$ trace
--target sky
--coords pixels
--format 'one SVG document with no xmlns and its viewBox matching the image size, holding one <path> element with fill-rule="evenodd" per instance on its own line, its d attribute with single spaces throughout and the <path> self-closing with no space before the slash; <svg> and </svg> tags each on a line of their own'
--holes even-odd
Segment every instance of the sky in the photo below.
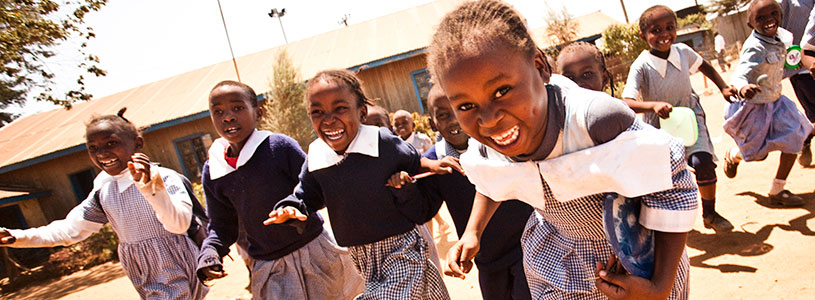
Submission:
<svg viewBox="0 0 815 300">
<path fill-rule="evenodd" d="M 111 0 L 100 11 L 89 14 L 85 23 L 93 28 L 96 36 L 89 44 L 88 50 L 101 59 L 100 67 L 107 71 L 107 76 L 86 78 L 86 89 L 98 98 L 230 59 L 230 52 L 217 0 Z M 245 0 L 220 0 L 221 6 L 234 53 L 237 57 L 279 46 L 285 43 L 279 22 L 281 21 L 288 41 L 296 41 L 325 32 L 341 28 L 340 20 L 347 14 L 350 25 L 430 2 L 430 0 L 350 0 L 346 1 L 312 0 L 283 0 L 277 1 Z M 530 29 L 544 26 L 547 7 L 558 9 L 565 7 L 574 17 L 600 11 L 622 22 L 625 21 L 619 0 L 507 0 L 527 18 Z M 48 68 L 57 74 L 55 89 L 68 90 L 76 78 L 75 66 L 78 60 L 72 47 L 76 47 L 80 41 L 68 41 L 57 49 L 58 55 L 48 62 Z M 694 0 L 674 0 L 668 1 L 624 0 L 630 21 L 634 22 L 645 9 L 653 5 L 664 4 L 676 10 L 694 5 Z M 54 109 L 53 104 L 29 102 L 23 107 L 12 107 L 10 111 L 24 115 Z M 280 20 L 267 16 L 272 8 L 286 8 L 286 14 Z"/>
</svg>

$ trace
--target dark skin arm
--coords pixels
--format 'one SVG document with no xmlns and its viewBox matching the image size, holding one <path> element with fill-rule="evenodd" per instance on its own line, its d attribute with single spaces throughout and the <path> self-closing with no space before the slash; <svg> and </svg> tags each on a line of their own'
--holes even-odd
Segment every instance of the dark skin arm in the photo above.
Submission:
<svg viewBox="0 0 815 300">
<path fill-rule="evenodd" d="M 480 248 L 480 239 L 486 226 L 493 215 L 500 205 L 500 203 L 493 200 L 476 191 L 472 211 L 465 230 L 459 241 L 447 252 L 447 265 L 444 269 L 444 274 L 448 276 L 464 279 L 466 274 L 472 269 L 473 264 L 473 260 Z"/>
<path fill-rule="evenodd" d="M 815 78 L 815 56 L 803 55 L 802 58 L 801 66 L 809 70 L 812 77 Z"/>
<path fill-rule="evenodd" d="M 721 92 L 724 98 L 728 102 L 732 102 L 730 98 L 738 95 L 738 91 L 736 88 L 729 85 L 724 81 L 720 75 L 708 61 L 704 60 L 702 64 L 699 67 L 699 71 L 704 74 L 707 78 L 711 79 Z"/>
<path fill-rule="evenodd" d="M 656 101 L 639 101 L 635 99 L 631 98 L 624 98 L 623 100 L 634 112 L 639 113 L 643 113 L 652 112 L 658 115 L 660 118 L 667 119 L 669 115 L 672 110 L 672 105 L 666 102 Z"/>
<path fill-rule="evenodd" d="M 610 273 L 601 262 L 597 262 L 596 272 L 600 278 L 596 280 L 596 286 L 607 296 L 611 299 L 665 299 L 670 295 L 675 279 L 680 259 L 685 248 L 687 233 L 677 233 L 655 232 L 655 260 L 654 273 L 651 280 L 646 279 L 629 274 Z"/>
</svg>

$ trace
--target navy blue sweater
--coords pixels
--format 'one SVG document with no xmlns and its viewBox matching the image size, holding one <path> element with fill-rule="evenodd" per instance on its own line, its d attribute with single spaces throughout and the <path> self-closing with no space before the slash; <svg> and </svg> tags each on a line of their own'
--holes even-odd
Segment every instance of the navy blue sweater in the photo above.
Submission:
<svg viewBox="0 0 815 300">
<path fill-rule="evenodd" d="M 284 256 L 300 248 L 318 236 L 323 229 L 321 217 L 315 213 L 311 214 L 306 222 L 302 233 L 290 226 L 282 225 L 272 225 L 266 226 L 262 224 L 279 200 L 291 194 L 298 182 L 298 174 L 305 159 L 305 155 L 296 142 L 290 137 L 279 134 L 272 134 L 260 144 L 250 159 L 236 170 L 218 179 L 210 180 L 209 161 L 204 165 L 202 179 L 207 205 L 207 213 L 210 219 L 209 235 L 202 246 L 202 257 L 216 249 L 220 257 L 229 253 L 229 247 L 237 240 L 240 224 L 244 227 L 249 245 L 247 252 L 252 258 L 262 260 L 273 260 Z"/>
<path fill-rule="evenodd" d="M 488 223 L 481 237 L 481 248 L 475 259 L 478 269 L 489 270 L 507 267 L 522 258 L 522 251 L 520 243 L 520 239 L 528 219 L 533 211 L 532 207 L 518 200 L 502 201 L 500 206 Z M 441 198 L 445 202 L 455 225 L 458 236 L 461 237 L 464 232 L 472 210 L 474 197 L 476 192 L 475 187 L 466 177 L 456 171 L 451 174 L 432 176 L 421 180 L 428 184 L 426 190 L 433 194 L 428 197 L 432 199 Z M 436 148 L 432 147 L 423 155 L 428 159 L 437 160 Z"/>
<path fill-rule="evenodd" d="M 301 183 L 294 194 L 279 203 L 277 207 L 292 206 L 304 213 L 312 213 L 327 206 L 332 230 L 339 246 L 357 246 L 371 243 L 412 230 L 416 224 L 421 224 L 431 219 L 441 203 L 426 199 L 418 184 L 409 184 L 399 189 L 390 188 L 385 186 L 390 176 L 402 170 L 412 174 L 417 172 L 420 167 L 420 155 L 413 146 L 383 128 L 379 132 L 379 158 L 357 153 L 348 153 L 342 162 L 332 166 L 308 172 L 308 161 L 303 166 L 300 178 Z M 299 221 L 290 221 L 285 224 L 300 226 Z"/>
</svg>

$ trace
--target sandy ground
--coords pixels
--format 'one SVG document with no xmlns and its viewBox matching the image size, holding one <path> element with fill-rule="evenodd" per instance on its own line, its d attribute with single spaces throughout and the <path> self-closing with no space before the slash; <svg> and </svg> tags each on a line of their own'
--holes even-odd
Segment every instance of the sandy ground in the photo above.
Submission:
<svg viewBox="0 0 815 300">
<path fill-rule="evenodd" d="M 773 153 L 765 162 L 741 163 L 736 179 L 728 179 L 723 174 L 720 161 L 718 192 L 718 210 L 737 227 L 732 233 L 716 235 L 713 231 L 704 228 L 700 216 L 693 231 L 689 233 L 687 250 L 691 260 L 690 299 L 815 299 L 815 258 L 815 169 L 796 165 L 789 176 L 787 188 L 805 198 L 808 204 L 800 208 L 783 208 L 770 206 L 766 196 L 777 167 L 779 154 Z M 0 295 L 0 299 L 139 299 L 132 286 L 117 263 L 109 263 L 6 295 Z M 724 101 L 712 83 L 708 82 L 709 88 L 705 89 L 701 74 L 693 75 L 694 87 L 702 97 L 702 103 L 708 115 L 708 124 L 717 155 L 722 158 L 726 149 L 734 145 L 732 139 L 721 130 Z M 207 299 L 228 299 L 250 296 L 244 289 L 248 281 L 246 269 L 233 250 L 234 261 L 226 259 L 225 267 L 230 276 L 215 282 Z M 446 277 L 445 281 L 453 299 L 480 299 L 476 270 L 464 280 Z M 451 232 L 443 236 L 436 235 L 437 248 L 444 254 L 456 240 L 455 234 Z M 795 99 L 789 83 L 785 81 L 784 94 Z M 449 214 L 444 216 L 450 222 Z"/>
</svg>

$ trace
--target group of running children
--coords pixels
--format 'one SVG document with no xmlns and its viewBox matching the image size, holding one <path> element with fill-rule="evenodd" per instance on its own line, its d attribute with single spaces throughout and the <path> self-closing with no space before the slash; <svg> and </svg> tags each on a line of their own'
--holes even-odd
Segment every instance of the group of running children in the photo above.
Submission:
<svg viewBox="0 0 815 300">
<path fill-rule="evenodd" d="M 93 192 L 63 220 L 28 230 L 0 229 L 1 244 L 13 247 L 43 247 L 77 243 L 109 221 L 120 240 L 119 255 L 124 270 L 143 299 L 202 299 L 208 291 L 204 281 L 223 277 L 222 259 L 241 234 L 245 234 L 251 272 L 251 293 L 257 299 L 450 299 L 441 274 L 463 278 L 475 262 L 484 299 L 557 299 L 688 298 L 689 264 L 684 244 L 697 214 L 697 193 L 701 194 L 704 225 L 721 233 L 734 227 L 714 210 L 716 191 L 715 157 L 699 98 L 691 87 L 690 74 L 700 71 L 714 82 L 730 104 L 724 128 L 739 145 L 725 157 L 725 174 L 734 177 L 739 161 L 763 160 L 770 151 L 781 150 L 783 158 L 768 198 L 783 205 L 801 205 L 801 198 L 782 188 L 795 158 L 813 126 L 781 92 L 785 46 L 779 4 L 772 0 L 755 0 L 750 7 L 750 25 L 754 30 L 746 42 L 731 87 L 698 53 L 683 44 L 676 44 L 676 13 L 664 6 L 649 7 L 640 17 L 641 36 L 650 47 L 633 63 L 621 101 L 601 91 L 611 83 L 602 53 L 590 43 L 573 43 L 561 51 L 554 71 L 531 37 L 522 15 L 501 0 L 468 1 L 446 15 L 432 38 L 427 60 L 434 84 L 427 101 L 432 126 L 443 137 L 433 145 L 410 130 L 382 128 L 363 124 L 391 127 L 386 110 L 372 105 L 354 74 L 344 70 L 324 70 L 307 81 L 305 98 L 316 138 L 305 154 L 291 137 L 254 129 L 264 113 L 251 86 L 224 80 L 209 93 L 211 120 L 220 137 L 212 143 L 202 177 L 209 222 L 208 236 L 200 248 L 186 234 L 192 215 L 192 201 L 177 172 L 153 165 L 142 151 L 144 141 L 136 127 L 121 114 L 94 117 L 86 126 L 87 151 L 94 164 L 104 171 L 94 181 Z M 655 269 L 650 280 L 611 270 L 616 258 L 602 230 L 602 197 L 607 191 L 643 198 L 639 223 L 655 232 Z M 433 239 L 421 227 L 435 215 L 445 201 L 460 239 L 446 255 L 447 266 L 439 266 Z M 677 106 L 687 107 L 695 111 L 700 137 L 691 147 L 655 128 Z M 633 177 L 622 178 L 607 161 L 623 161 Z M 327 207 L 331 231 L 326 230 L 318 210 Z M 439 175 L 418 179 L 411 177 L 424 171 Z M 770 79 L 756 84 L 761 73 Z"/>
</svg>

